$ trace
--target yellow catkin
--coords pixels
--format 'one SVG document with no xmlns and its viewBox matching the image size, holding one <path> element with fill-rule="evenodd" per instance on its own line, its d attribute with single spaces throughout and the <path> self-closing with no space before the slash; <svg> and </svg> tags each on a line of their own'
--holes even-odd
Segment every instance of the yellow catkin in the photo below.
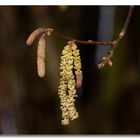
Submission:
<svg viewBox="0 0 140 140">
<path fill-rule="evenodd" d="M 78 116 L 79 116 L 77 111 L 76 110 L 74 102 L 75 104 L 75 97 L 77 97 L 76 92 L 75 84 L 76 86 L 75 81 L 73 74 L 69 79 L 68 84 L 68 92 L 69 94 L 67 100 L 67 107 L 69 114 L 70 119 L 73 120 L 78 118 Z"/>
<path fill-rule="evenodd" d="M 44 77 L 45 75 L 45 51 L 46 45 L 45 44 L 45 40 L 44 33 L 40 38 L 38 43 L 37 58 L 37 69 L 39 77 Z"/>
<path fill-rule="evenodd" d="M 26 42 L 27 45 L 32 45 L 32 44 L 38 35 L 39 35 L 44 32 L 45 32 L 45 28 L 39 28 L 35 30 L 31 33 Z"/>
<path fill-rule="evenodd" d="M 58 94 L 60 98 L 61 105 L 60 109 L 61 107 L 62 115 L 62 122 L 61 120 L 62 125 L 68 125 L 69 123 L 69 113 L 67 107 L 67 97 L 68 99 L 67 90 L 67 83 L 69 76 L 70 73 L 71 75 L 71 71 L 66 68 L 68 68 L 67 59 L 68 57 L 69 59 L 72 55 L 71 51 L 70 53 L 69 50 L 69 45 L 68 45 L 66 46 L 65 46 L 62 52 L 60 67 L 61 72 L 60 73 L 60 81 L 58 89 Z"/>
<path fill-rule="evenodd" d="M 83 78 L 82 72 L 81 68 L 82 70 L 81 62 L 80 53 L 79 49 L 78 49 L 76 44 L 75 43 L 71 41 L 70 43 L 69 43 L 73 52 L 74 61 L 74 65 L 76 80 L 76 84 L 77 88 L 81 87 Z"/>
<path fill-rule="evenodd" d="M 75 97 L 77 97 L 76 92 L 76 85 L 74 76 L 73 71 L 74 66 L 73 61 L 74 63 L 74 58 L 72 50 L 69 44 L 65 46 L 62 52 L 60 67 L 61 73 L 60 71 L 60 76 L 61 76 L 59 85 L 58 90 L 58 94 L 60 98 L 61 103 L 61 107 L 60 107 L 62 111 L 62 122 L 61 120 L 62 125 L 68 125 L 70 122 L 70 120 L 73 120 L 78 118 L 78 112 L 76 111 L 75 104 Z"/>
</svg>

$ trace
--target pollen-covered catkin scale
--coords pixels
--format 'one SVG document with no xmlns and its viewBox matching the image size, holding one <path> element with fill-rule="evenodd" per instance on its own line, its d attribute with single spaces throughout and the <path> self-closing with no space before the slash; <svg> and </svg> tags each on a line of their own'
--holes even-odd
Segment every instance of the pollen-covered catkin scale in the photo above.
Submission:
<svg viewBox="0 0 140 140">
<path fill-rule="evenodd" d="M 37 68 L 39 77 L 44 77 L 45 75 L 45 47 L 46 47 L 45 43 L 45 39 L 44 34 L 40 37 L 38 44 L 37 57 Z"/>
<path fill-rule="evenodd" d="M 38 35 L 44 32 L 45 32 L 45 28 L 39 28 L 35 30 L 31 33 L 26 42 L 27 45 L 32 45 L 32 44 Z"/>
</svg>

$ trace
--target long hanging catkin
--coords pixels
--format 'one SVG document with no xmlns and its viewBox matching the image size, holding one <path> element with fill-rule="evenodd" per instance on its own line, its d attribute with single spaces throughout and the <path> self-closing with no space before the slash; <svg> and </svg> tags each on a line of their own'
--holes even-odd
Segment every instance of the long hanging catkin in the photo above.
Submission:
<svg viewBox="0 0 140 140">
<path fill-rule="evenodd" d="M 79 87 L 80 87 L 82 83 L 82 78 L 81 61 L 79 51 L 77 48 L 76 44 L 72 41 L 68 43 L 69 44 L 65 46 L 62 52 L 61 58 L 60 69 L 61 70 L 60 75 L 60 81 L 58 89 L 58 94 L 60 98 L 61 103 L 61 107 L 60 107 L 62 111 L 62 122 L 61 120 L 62 125 L 68 125 L 70 122 L 70 120 L 78 119 L 79 115 L 76 109 L 75 104 L 75 98 L 77 97 L 76 92 L 76 83 L 78 88 Z M 73 70 L 75 70 L 76 74 L 76 82 L 75 80 Z"/>
<path fill-rule="evenodd" d="M 45 36 L 44 38 L 45 34 L 43 34 L 40 38 L 38 43 L 37 58 L 37 68 L 39 77 L 44 77 L 45 75 L 45 47 L 46 49 L 45 40 Z"/>
</svg>

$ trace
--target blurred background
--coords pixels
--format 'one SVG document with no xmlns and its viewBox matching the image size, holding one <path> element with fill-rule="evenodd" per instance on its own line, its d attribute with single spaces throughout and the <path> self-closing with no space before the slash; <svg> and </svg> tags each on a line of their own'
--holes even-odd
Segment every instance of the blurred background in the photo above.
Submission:
<svg viewBox="0 0 140 140">
<path fill-rule="evenodd" d="M 140 20 L 139 16 L 140 10 L 139 6 L 134 7 L 133 15 L 124 39 L 120 43 L 117 48 L 113 60 L 113 67 L 111 68 L 107 66 L 102 69 L 98 70 L 97 64 L 101 62 L 101 58 L 105 55 L 110 46 L 82 45 L 84 44 L 78 45 L 81 53 L 83 72 L 83 84 L 81 88 L 77 90 L 78 97 L 76 101 L 76 107 L 80 115 L 78 119 L 73 121 L 67 126 L 61 126 L 61 117 L 60 102 L 57 90 L 59 83 L 59 67 L 61 51 L 68 41 L 56 36 L 49 37 L 46 41 L 47 45 L 46 56 L 46 76 L 42 79 L 38 77 L 37 73 L 36 62 L 37 39 L 31 47 L 26 47 L 26 40 L 31 32 L 38 27 L 52 27 L 58 31 L 77 39 L 86 40 L 109 41 L 116 39 L 124 24 L 128 11 L 129 6 L 1 6 L 0 9 L 0 133 L 3 134 L 140 134 L 140 45 L 139 41 L 140 37 Z"/>
</svg>

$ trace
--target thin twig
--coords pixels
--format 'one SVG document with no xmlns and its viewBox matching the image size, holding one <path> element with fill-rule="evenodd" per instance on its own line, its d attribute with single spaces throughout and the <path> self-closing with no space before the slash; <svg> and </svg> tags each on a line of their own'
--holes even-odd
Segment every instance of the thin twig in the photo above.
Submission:
<svg viewBox="0 0 140 140">
<path fill-rule="evenodd" d="M 128 27 L 130 20 L 132 16 L 132 11 L 133 13 L 134 6 L 130 6 L 129 9 L 128 15 L 126 19 L 125 23 L 122 30 L 119 35 L 119 38 L 122 39 L 123 39 L 124 36 Z"/>
<path fill-rule="evenodd" d="M 115 50 L 116 50 L 116 48 L 118 45 L 121 39 L 123 39 L 128 27 L 130 20 L 132 16 L 132 11 L 133 13 L 134 6 L 130 6 L 129 9 L 128 14 L 123 27 L 120 33 L 119 34 L 117 39 L 112 42 L 112 46 L 110 50 L 108 52 L 102 59 L 103 60 L 99 65 L 98 63 L 98 67 L 99 69 L 103 67 L 107 64 L 111 66 L 112 66 L 112 60 L 111 59 L 113 58 Z"/>
<path fill-rule="evenodd" d="M 113 47 L 116 48 L 120 40 L 123 39 L 127 30 L 130 20 L 131 19 L 134 6 L 130 6 L 129 9 L 127 17 L 125 21 L 125 23 L 120 33 L 119 34 L 117 39 L 113 41 Z"/>
<path fill-rule="evenodd" d="M 85 40 L 78 40 L 71 37 L 63 34 L 59 32 L 58 32 L 52 28 L 39 28 L 37 29 L 32 33 L 31 34 L 27 40 L 27 45 L 31 45 L 34 41 L 35 38 L 39 35 L 43 33 L 46 33 L 47 36 L 49 36 L 53 34 L 58 36 L 69 41 L 72 41 L 76 43 L 83 44 L 100 45 L 110 45 L 112 46 L 110 50 L 108 52 L 102 59 L 103 61 L 97 66 L 100 68 L 104 67 L 107 64 L 111 66 L 112 66 L 112 62 L 111 60 L 114 54 L 114 52 L 119 43 L 121 39 L 123 39 L 127 30 L 130 20 L 132 16 L 132 11 L 133 13 L 134 6 L 130 6 L 129 9 L 128 14 L 123 27 L 116 40 L 107 42 L 99 42 L 91 40 L 83 41 Z"/>
<path fill-rule="evenodd" d="M 91 40 L 86 41 L 80 40 L 75 39 L 69 36 L 63 34 L 54 30 L 54 32 L 53 30 L 54 34 L 58 35 L 58 36 L 68 40 L 71 41 L 73 40 L 75 43 L 83 44 L 87 44 L 98 45 L 113 45 L 111 41 L 109 42 L 99 42 Z"/>
</svg>

